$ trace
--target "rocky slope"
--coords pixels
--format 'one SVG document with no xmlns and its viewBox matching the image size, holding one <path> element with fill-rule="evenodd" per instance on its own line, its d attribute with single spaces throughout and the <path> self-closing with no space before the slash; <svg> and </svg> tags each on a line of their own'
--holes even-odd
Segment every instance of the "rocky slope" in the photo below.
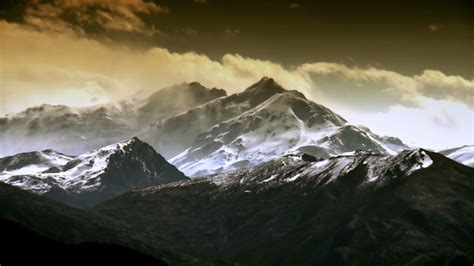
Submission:
<svg viewBox="0 0 474 266">
<path fill-rule="evenodd" d="M 265 77 L 240 93 L 227 96 L 224 90 L 207 88 L 196 82 L 164 88 L 150 95 L 140 95 L 127 100 L 102 106 L 83 108 L 45 105 L 28 109 L 21 113 L 8 115 L 0 120 L 0 142 L 2 154 L 12 154 L 22 151 L 50 148 L 69 154 L 80 154 L 133 136 L 137 136 L 149 143 L 167 159 L 172 159 L 176 165 L 187 174 L 193 176 L 216 173 L 255 165 L 278 157 L 288 152 L 298 151 L 325 157 L 347 151 L 362 149 L 391 154 L 395 153 L 407 147 L 398 138 L 377 136 L 365 127 L 352 125 L 335 113 L 321 105 L 310 101 L 302 94 L 296 91 L 287 90 L 270 78 Z M 276 145 L 280 145 L 279 149 L 273 149 Z"/>
<path fill-rule="evenodd" d="M 306 153 L 325 158 L 344 152 L 359 150 L 373 151 L 385 154 L 394 154 L 408 147 L 398 138 L 377 135 L 364 126 L 354 125 L 330 110 L 305 98 L 301 93 L 283 88 L 271 78 L 265 77 L 240 93 L 227 96 L 224 90 L 214 88 L 209 89 L 196 82 L 182 84 L 161 89 L 151 94 L 137 95 L 127 100 L 102 106 L 83 108 L 75 108 L 58 105 L 44 105 L 30 108 L 20 113 L 8 115 L 0 119 L 0 155 L 9 155 L 32 150 L 53 149 L 63 153 L 76 155 L 133 137 L 138 136 L 147 142 L 189 176 L 196 176 L 237 170 L 277 158 L 287 153 Z M 472 153 L 468 146 L 450 157 L 472 166 Z"/>
<path fill-rule="evenodd" d="M 380 137 L 364 127 L 352 125 L 338 115 L 327 108 L 306 99 L 304 95 L 298 92 L 285 90 L 272 79 L 265 78 L 236 96 L 240 99 L 246 99 L 245 104 L 232 104 L 248 106 L 240 109 L 244 112 L 219 123 L 199 134 L 192 144 L 185 151 L 170 160 L 173 164 L 190 176 L 196 176 L 231 171 L 246 167 L 254 166 L 258 164 L 281 156 L 289 152 L 302 152 L 325 158 L 344 152 L 359 150 L 373 151 L 384 154 L 394 154 L 408 147 L 396 138 Z M 221 97 L 214 102 L 226 100 Z M 177 143 L 186 143 L 181 140 Z M 194 128 L 192 121 L 190 127 Z M 204 127 L 210 125 L 205 123 Z"/>
<path fill-rule="evenodd" d="M 172 157 L 182 152 L 191 145 L 198 135 L 219 123 L 238 116 L 243 113 L 255 107 L 264 101 L 276 94 L 287 91 L 270 78 L 264 77 L 258 82 L 254 84 L 241 93 L 233 94 L 226 97 L 218 98 L 174 116 L 157 121 L 148 129 L 139 136 L 152 145 L 160 148 L 164 155 L 168 158 Z"/>
<path fill-rule="evenodd" d="M 391 156 L 362 152 L 350 153 L 321 160 L 308 155 L 294 155 L 271 161 L 253 169 L 227 174 L 221 174 L 132 191 L 95 208 L 102 214 L 127 223 L 135 232 L 148 231 L 150 238 L 160 236 L 176 244 L 178 249 L 189 251 L 194 255 L 246 264 L 273 265 L 436 265 L 461 265 L 474 260 L 474 246 L 471 240 L 474 236 L 474 170 L 436 153 L 420 149 Z"/>
<path fill-rule="evenodd" d="M 158 238 L 148 243 L 142 240 L 146 238 L 146 233 L 132 235 L 127 233 L 127 226 L 120 222 L 106 217 L 90 210 L 82 210 L 66 206 L 46 198 L 0 182 L 0 231 L 4 244 L 0 252 L 0 256 L 3 262 L 9 264 L 29 264 L 33 258 L 36 263 L 42 263 L 48 265 L 64 265 L 65 261 L 75 264 L 89 264 L 94 261 L 101 260 L 112 262 L 146 265 L 170 265 L 190 264 L 195 260 L 182 252 L 177 253 L 171 245 Z"/>
<path fill-rule="evenodd" d="M 169 163 L 150 146 L 137 138 L 133 138 L 126 142 L 114 144 L 74 157 L 64 155 L 50 150 L 39 152 L 24 153 L 0 159 L 0 181 L 40 194 L 44 195 L 75 206 L 90 206 L 102 201 L 112 198 L 133 188 L 154 185 L 186 179 L 182 173 Z"/>
</svg>

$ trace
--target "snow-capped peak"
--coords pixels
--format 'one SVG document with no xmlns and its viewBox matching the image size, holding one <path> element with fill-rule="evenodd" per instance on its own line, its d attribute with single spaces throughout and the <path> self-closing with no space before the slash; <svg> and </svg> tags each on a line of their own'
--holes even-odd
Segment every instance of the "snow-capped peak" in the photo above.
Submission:
<svg viewBox="0 0 474 266">
<path fill-rule="evenodd" d="M 84 199 L 89 205 L 99 201 L 124 192 L 133 187 L 159 184 L 187 178 L 170 164 L 149 145 L 135 137 L 124 142 L 109 145 L 73 158 L 50 151 L 39 152 L 48 164 L 42 164 L 37 160 L 31 160 L 21 168 L 14 171 L 4 170 L 0 175 L 0 181 L 28 190 L 42 194 L 48 192 L 54 187 L 75 195 L 83 193 L 97 193 L 90 199 Z M 0 166 L 4 168 L 20 157 L 0 158 Z"/>
<path fill-rule="evenodd" d="M 275 186 L 288 185 L 295 183 L 299 186 L 308 185 L 312 187 L 325 186 L 340 182 L 349 182 L 361 189 L 374 186 L 381 187 L 405 178 L 410 178 L 421 171 L 431 169 L 436 165 L 433 154 L 423 149 L 401 151 L 398 155 L 387 155 L 364 151 L 357 151 L 333 156 L 327 159 L 316 158 L 306 154 L 301 155 L 289 154 L 284 156 L 250 168 L 213 175 L 195 178 L 191 180 L 173 184 L 169 184 L 164 186 L 183 186 L 201 182 L 214 184 L 224 189 L 236 186 L 240 186 L 243 192 L 251 187 L 253 192 Z M 436 162 L 441 162 L 438 153 Z"/>
<path fill-rule="evenodd" d="M 132 152 L 137 146 L 144 145 L 149 145 L 139 140 L 136 136 L 124 142 L 112 144 L 96 150 L 80 155 L 66 164 L 64 168 L 65 172 L 69 179 L 68 183 L 73 184 L 78 180 L 93 179 L 102 174 L 103 174 L 108 166 L 111 156 L 115 154 L 121 155 Z"/>
<path fill-rule="evenodd" d="M 327 108 L 323 106 L 308 100 L 295 91 L 286 91 L 273 95 L 260 104 L 236 117 L 218 124 L 198 136 L 193 145 L 188 149 L 170 160 L 189 176 L 195 176 L 207 174 L 224 172 L 254 165 L 277 158 L 284 154 L 303 152 L 319 157 L 327 158 L 333 155 L 358 149 L 367 150 L 387 154 L 396 154 L 379 137 L 369 131 L 350 125 L 344 119 Z"/>
<path fill-rule="evenodd" d="M 69 156 L 49 149 L 49 150 L 38 151 L 21 153 L 14 156 L 10 156 L 2 158 L 0 158 L 0 180 L 13 176 L 18 175 L 23 175 L 38 174 L 49 169 L 61 167 L 74 158 L 73 156 Z"/>
</svg>

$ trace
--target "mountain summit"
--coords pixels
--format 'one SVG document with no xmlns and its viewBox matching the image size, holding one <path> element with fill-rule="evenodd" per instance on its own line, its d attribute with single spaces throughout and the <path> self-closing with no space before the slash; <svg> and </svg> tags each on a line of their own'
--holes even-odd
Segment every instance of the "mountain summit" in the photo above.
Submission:
<svg viewBox="0 0 474 266">
<path fill-rule="evenodd" d="M 34 160 L 21 160 L 26 154 L 21 154 L 0 159 L 0 169 L 5 169 L 0 174 L 0 180 L 6 183 L 50 197 L 75 206 L 91 206 L 107 199 L 112 198 L 133 188 L 155 185 L 186 179 L 186 176 L 169 163 L 149 145 L 135 137 L 125 142 L 114 144 L 74 157 L 61 156 L 59 160 L 49 155 L 49 162 L 38 162 Z M 11 161 L 22 162 L 12 165 Z M 40 153 L 45 156 L 44 152 Z"/>
<path fill-rule="evenodd" d="M 344 152 L 359 150 L 371 151 L 387 155 L 396 153 L 408 147 L 396 138 L 386 138 L 376 135 L 366 128 L 349 124 L 346 120 L 329 109 L 308 99 L 300 92 L 286 90 L 272 79 L 265 77 L 241 93 L 218 99 L 212 102 L 214 107 L 219 101 L 225 101 L 234 108 L 238 104 L 242 113 L 234 114 L 232 118 L 225 119 L 200 133 L 189 146 L 186 150 L 169 160 L 189 176 L 195 176 L 232 171 L 245 167 L 250 167 L 279 157 L 285 154 L 299 152 L 308 153 L 314 156 L 325 158 Z M 232 113 L 224 109 L 222 113 Z M 205 106 L 200 106 L 200 111 Z M 194 123 L 189 120 L 190 125 Z"/>
<path fill-rule="evenodd" d="M 247 88 L 242 94 L 251 99 L 251 105 L 257 104 L 269 98 L 275 94 L 282 93 L 287 91 L 272 78 L 268 77 L 263 77 L 261 80 Z"/>
</svg>

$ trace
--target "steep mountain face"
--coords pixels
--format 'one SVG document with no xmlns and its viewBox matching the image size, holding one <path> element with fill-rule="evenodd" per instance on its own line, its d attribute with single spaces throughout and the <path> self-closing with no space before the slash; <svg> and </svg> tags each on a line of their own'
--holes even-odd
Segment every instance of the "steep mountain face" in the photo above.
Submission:
<svg viewBox="0 0 474 266">
<path fill-rule="evenodd" d="M 170 158 L 182 152 L 191 145 L 198 135 L 221 122 L 236 117 L 253 108 L 274 95 L 287 91 L 270 78 L 264 77 L 258 82 L 251 86 L 241 93 L 233 94 L 229 96 L 218 98 L 174 116 L 159 120 L 148 129 L 140 135 L 140 137 L 159 149 L 166 158 Z"/>
<path fill-rule="evenodd" d="M 50 148 L 69 154 L 81 154 L 136 135 L 156 121 L 165 117 L 172 116 L 199 105 L 205 102 L 225 95 L 225 91 L 220 89 L 207 89 L 198 83 L 194 82 L 164 88 L 149 96 L 144 98 L 139 97 L 115 103 L 99 106 L 83 108 L 73 108 L 61 105 L 45 105 L 29 108 L 22 112 L 8 115 L 0 119 L 0 156 L 11 155 L 20 152 Z"/>
<path fill-rule="evenodd" d="M 69 207 L 49 199 L 0 182 L 0 233 L 5 244 L 0 252 L 0 256 L 5 263 L 14 264 L 23 263 L 28 265 L 33 257 L 37 263 L 43 263 L 49 265 L 64 265 L 66 255 L 76 263 L 89 263 L 98 259 L 103 259 L 109 262 L 129 262 L 133 264 L 148 265 L 171 265 L 189 264 L 194 260 L 182 251 L 178 254 L 170 244 L 157 238 L 147 243 L 142 239 L 146 239 L 146 232 L 139 234 L 131 234 L 127 233 L 128 228 L 122 223 L 99 214 L 91 210 L 85 210 Z"/>
<path fill-rule="evenodd" d="M 143 187 L 181 180 L 187 178 L 182 173 L 169 163 L 150 146 L 137 138 L 133 138 L 126 142 L 111 145 L 81 155 L 75 158 L 49 151 L 26 153 L 0 159 L 0 181 L 31 191 L 44 195 L 62 202 L 76 206 L 91 206 L 137 187 Z"/>
<path fill-rule="evenodd" d="M 271 79 L 264 79 L 248 89 L 243 93 L 249 102 L 261 102 L 236 117 L 224 121 L 199 134 L 188 149 L 170 160 L 173 164 L 190 176 L 196 176 L 236 170 L 245 167 L 249 167 L 279 157 L 287 152 L 291 153 L 297 151 L 324 158 L 344 152 L 359 150 L 364 150 L 387 154 L 393 154 L 407 147 L 401 141 L 395 138 L 384 138 L 376 135 L 366 128 L 348 124 L 346 120 L 325 107 L 307 100 L 303 94 L 295 91 L 287 91 L 282 88 Z"/>
<path fill-rule="evenodd" d="M 474 145 L 466 145 L 464 146 L 440 151 L 438 152 L 458 162 L 471 167 L 474 167 Z"/>
<path fill-rule="evenodd" d="M 0 119 L 0 145 L 5 146 L 1 153 L 10 154 L 26 150 L 50 148 L 69 154 L 80 154 L 137 135 L 158 150 L 165 158 L 169 159 L 188 175 L 193 176 L 231 171 L 252 166 L 278 157 L 288 152 L 302 152 L 325 158 L 339 153 L 360 149 L 389 154 L 393 154 L 407 148 L 399 139 L 392 137 L 384 137 L 378 136 L 365 127 L 352 125 L 341 117 L 325 107 L 308 100 L 299 92 L 286 90 L 272 79 L 265 77 L 240 93 L 227 96 L 224 90 L 208 89 L 196 82 L 164 88 L 149 96 L 133 98 L 129 100 L 98 107 L 84 108 L 71 108 L 64 106 L 52 106 L 46 105 L 29 109 L 23 112 Z"/>
<path fill-rule="evenodd" d="M 309 155 L 290 155 L 261 165 L 255 168 L 227 174 L 221 174 L 132 191 L 96 207 L 97 211 L 112 218 L 126 222 L 135 232 L 148 231 L 150 240 L 159 236 L 175 244 L 179 250 L 188 251 L 194 255 L 208 258 L 221 259 L 243 264 L 275 265 L 461 265 L 474 260 L 474 245 L 471 240 L 474 236 L 474 169 L 467 167 L 436 153 L 418 149 L 391 156 L 365 152 L 353 152 L 326 159 L 318 159 Z"/>
</svg>

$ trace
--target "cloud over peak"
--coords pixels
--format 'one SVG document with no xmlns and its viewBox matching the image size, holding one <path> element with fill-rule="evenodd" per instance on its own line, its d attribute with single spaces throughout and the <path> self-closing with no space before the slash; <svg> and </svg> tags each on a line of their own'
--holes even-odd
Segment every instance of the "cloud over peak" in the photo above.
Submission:
<svg viewBox="0 0 474 266">
<path fill-rule="evenodd" d="M 175 53 L 163 48 L 155 47 L 144 52 L 113 48 L 103 43 L 76 35 L 38 31 L 28 26 L 0 21 L 0 36 L 5 51 L 2 55 L 3 63 L 9 67 L 3 69 L 2 93 L 7 100 L 13 97 L 25 98 L 50 91 L 59 95 L 69 90 L 80 90 L 92 93 L 90 84 L 97 84 L 102 90 L 100 98 L 119 99 L 142 89 L 156 89 L 178 83 L 197 80 L 208 86 L 228 89 L 228 93 L 239 92 L 263 76 L 270 76 L 287 89 L 299 90 L 309 97 L 324 104 L 335 103 L 360 111 L 385 111 L 392 106 L 423 107 L 420 98 L 425 97 L 440 100 L 456 101 L 474 109 L 472 98 L 474 91 L 474 81 L 460 76 L 449 75 L 437 70 L 426 70 L 417 75 L 409 76 L 394 71 L 372 67 L 350 67 L 343 64 L 331 62 L 316 62 L 287 67 L 271 61 L 245 57 L 238 54 L 226 54 L 219 60 L 214 60 L 205 55 L 193 52 Z M 135 8 L 144 12 L 157 12 L 156 7 L 143 7 L 139 5 Z M 15 105 L 6 108 L 19 108 L 21 100 L 12 100 Z M 72 5 L 67 0 L 64 5 Z"/>
<path fill-rule="evenodd" d="M 126 98 L 140 90 L 152 91 L 168 86 L 185 82 L 198 81 L 208 87 L 225 88 L 229 94 L 241 91 L 264 76 L 272 77 L 285 88 L 302 92 L 310 99 L 327 106 L 351 121 L 366 125 L 380 133 L 399 136 L 418 143 L 437 144 L 442 136 L 451 136 L 442 140 L 443 145 L 456 145 L 472 143 L 474 81 L 461 76 L 449 75 L 437 70 L 426 70 L 416 75 L 408 75 L 376 67 L 360 67 L 331 62 L 314 62 L 288 67 L 275 62 L 247 57 L 237 54 L 226 54 L 219 60 L 194 52 L 176 53 L 160 47 L 155 47 L 144 52 L 109 46 L 99 41 L 63 31 L 52 32 L 47 30 L 37 31 L 29 25 L 16 24 L 0 20 L 0 38 L 2 42 L 2 81 L 0 85 L 0 115 L 43 103 L 82 106 L 93 105 Z M 410 126 L 400 127 L 399 120 Z M 413 128 L 420 128 L 414 136 Z"/>
<path fill-rule="evenodd" d="M 314 81 L 317 90 L 324 95 L 336 99 L 347 99 L 347 104 L 359 104 L 370 103 L 377 109 L 383 107 L 387 108 L 393 105 L 399 104 L 409 106 L 419 106 L 419 97 L 427 97 L 435 99 L 446 99 L 461 102 L 473 109 L 472 95 L 474 94 L 474 80 L 468 80 L 460 76 L 450 76 L 436 70 L 425 70 L 420 75 L 408 76 L 392 71 L 371 67 L 364 68 L 356 67 L 347 67 L 346 65 L 335 63 L 320 62 L 304 64 L 297 68 L 299 73 Z"/>
</svg>

